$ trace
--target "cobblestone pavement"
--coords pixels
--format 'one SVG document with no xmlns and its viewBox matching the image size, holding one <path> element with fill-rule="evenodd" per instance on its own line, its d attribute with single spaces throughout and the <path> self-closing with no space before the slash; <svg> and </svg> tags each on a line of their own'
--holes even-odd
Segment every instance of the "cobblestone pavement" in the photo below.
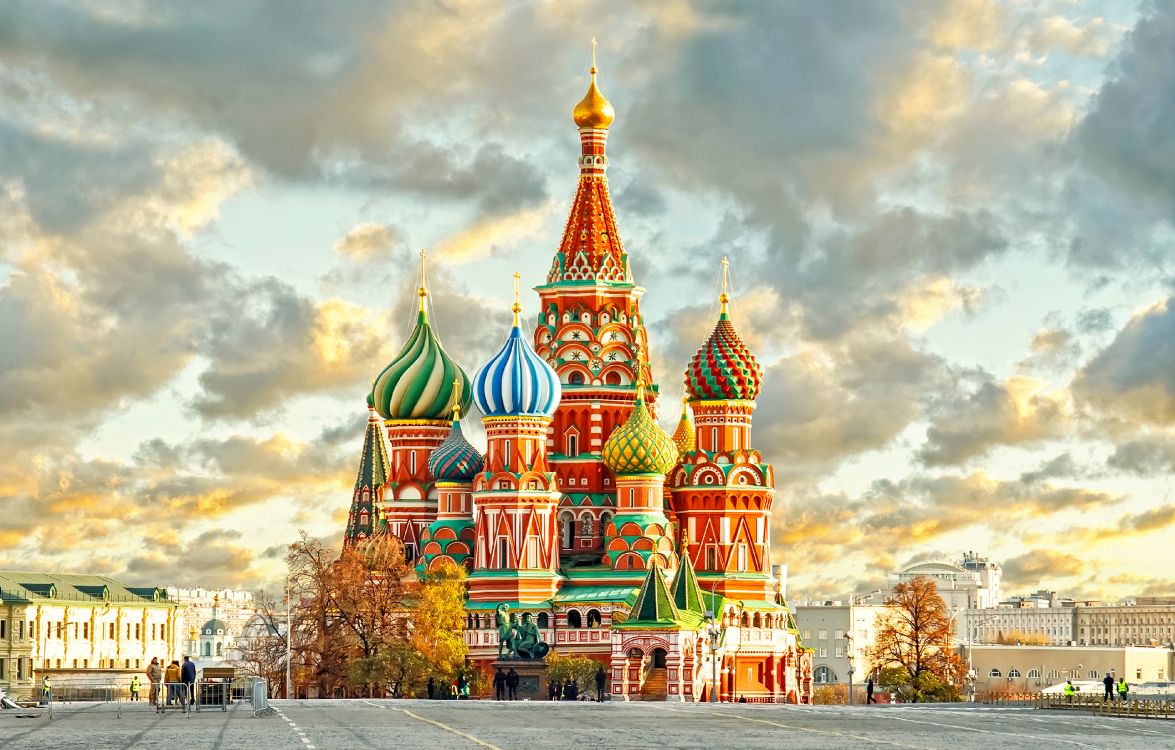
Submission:
<svg viewBox="0 0 1175 750">
<path fill-rule="evenodd" d="M 222 711 L 158 715 L 144 704 L 123 704 L 120 718 L 111 704 L 75 704 L 55 709 L 53 718 L 20 718 L 0 711 L 0 748 L 106 749 L 111 748 L 200 748 L 233 750 L 394 748 L 400 750 L 423 748 L 577 749 L 650 748 L 903 748 L 921 750 L 944 748 L 1082 748 L 1115 750 L 1175 748 L 1175 722 L 1104 718 L 1080 714 L 965 705 L 945 706 L 819 707 L 642 703 L 524 703 L 348 700 L 344 701 L 274 701 L 278 715 L 255 720 L 247 703 Z"/>
</svg>

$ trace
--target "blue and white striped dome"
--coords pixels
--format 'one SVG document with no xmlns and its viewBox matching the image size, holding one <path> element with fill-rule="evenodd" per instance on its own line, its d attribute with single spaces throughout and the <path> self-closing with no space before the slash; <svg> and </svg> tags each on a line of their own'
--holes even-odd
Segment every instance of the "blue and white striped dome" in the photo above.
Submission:
<svg viewBox="0 0 1175 750">
<path fill-rule="evenodd" d="M 515 324 L 503 348 L 477 371 L 473 379 L 473 397 L 483 414 L 487 416 L 528 415 L 552 415 L 560 401 L 561 389 L 557 374 L 524 340 L 519 326 Z"/>
</svg>

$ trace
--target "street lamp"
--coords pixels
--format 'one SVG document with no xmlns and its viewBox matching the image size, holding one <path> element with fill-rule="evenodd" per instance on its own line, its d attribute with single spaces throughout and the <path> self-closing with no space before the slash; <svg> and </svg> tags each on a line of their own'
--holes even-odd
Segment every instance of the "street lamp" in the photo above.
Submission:
<svg viewBox="0 0 1175 750">
<path fill-rule="evenodd" d="M 854 669 L 852 645 L 852 637 L 850 633 L 846 632 L 844 636 L 846 643 L 846 652 L 848 663 L 847 673 L 848 675 L 848 705 L 855 705 L 854 700 L 854 690 L 853 681 Z"/>
<path fill-rule="evenodd" d="M 718 703 L 718 665 L 717 652 L 722 633 L 722 628 L 716 618 L 715 610 L 709 610 L 705 612 L 706 622 L 706 633 L 708 637 L 711 652 L 712 670 L 710 697 L 710 703 Z"/>
</svg>

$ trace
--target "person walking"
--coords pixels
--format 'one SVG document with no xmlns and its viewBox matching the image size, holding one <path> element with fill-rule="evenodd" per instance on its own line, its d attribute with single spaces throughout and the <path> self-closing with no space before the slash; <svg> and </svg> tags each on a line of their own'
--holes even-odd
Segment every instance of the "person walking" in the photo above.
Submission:
<svg viewBox="0 0 1175 750">
<path fill-rule="evenodd" d="M 877 701 L 874 695 L 874 682 L 872 676 L 870 676 L 867 681 L 866 688 L 867 700 L 867 704 L 876 704 Z"/>
<path fill-rule="evenodd" d="M 1063 688 L 1064 694 L 1068 703 L 1072 703 L 1076 693 L 1076 689 L 1071 680 L 1066 680 L 1066 683 Z"/>
<path fill-rule="evenodd" d="M 506 685 L 508 689 L 509 699 L 510 701 L 517 700 L 517 692 L 520 682 L 519 676 L 513 667 L 511 667 L 506 676 Z"/>
<path fill-rule="evenodd" d="M 49 675 L 44 675 L 42 679 L 41 688 L 42 703 L 47 704 L 51 701 L 51 685 Z"/>
<path fill-rule="evenodd" d="M 465 672 L 459 672 L 457 678 L 456 684 L 457 690 L 457 699 L 460 700 L 468 696 L 468 681 L 464 673 Z"/>
<path fill-rule="evenodd" d="M 178 688 L 181 678 L 181 669 L 178 661 L 173 660 L 164 672 L 164 681 L 166 692 L 166 705 L 173 705 L 177 699 L 178 692 Z"/>
<path fill-rule="evenodd" d="M 150 685 L 149 699 L 151 705 L 158 705 L 160 684 L 163 678 L 163 671 L 160 665 L 157 657 L 153 657 L 146 671 Z"/>
<path fill-rule="evenodd" d="M 1118 680 L 1117 688 L 1120 701 L 1125 702 L 1128 698 L 1128 693 L 1129 689 L 1124 677 L 1124 676 Z"/>
<path fill-rule="evenodd" d="M 435 683 L 434 678 L 430 676 L 427 682 L 427 691 L 428 699 L 433 701 L 435 693 Z"/>
<path fill-rule="evenodd" d="M 1104 691 L 1103 703 L 1113 700 L 1114 684 L 1114 677 L 1108 672 L 1103 679 Z"/>
<path fill-rule="evenodd" d="M 597 695 L 597 702 L 603 702 L 607 677 L 605 671 L 602 666 L 599 666 L 595 675 L 595 679 Z"/>
<path fill-rule="evenodd" d="M 140 700 L 141 681 L 138 675 L 134 675 L 131 680 L 129 688 L 130 690 L 130 697 L 131 701 L 136 702 Z"/>
<path fill-rule="evenodd" d="M 194 703 L 196 676 L 197 672 L 195 663 L 191 661 L 186 654 L 183 659 L 180 676 L 182 682 L 186 685 L 187 691 L 187 700 L 190 705 Z"/>
<path fill-rule="evenodd" d="M 495 699 L 499 701 L 503 700 L 505 695 L 505 689 L 507 676 L 499 666 L 493 678 L 493 684 L 495 691 Z"/>
</svg>

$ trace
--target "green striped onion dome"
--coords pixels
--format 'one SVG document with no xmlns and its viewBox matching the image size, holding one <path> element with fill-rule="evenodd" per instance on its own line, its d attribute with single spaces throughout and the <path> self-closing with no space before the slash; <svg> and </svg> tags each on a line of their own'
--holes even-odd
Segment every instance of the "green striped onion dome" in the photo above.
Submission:
<svg viewBox="0 0 1175 750">
<path fill-rule="evenodd" d="M 375 408 L 382 418 L 389 420 L 424 419 L 446 419 L 451 412 L 454 393 L 454 381 L 459 378 L 462 412 L 466 411 L 471 402 L 471 391 L 469 378 L 450 358 L 441 347 L 429 324 L 426 311 L 420 310 L 415 328 L 399 354 L 376 376 L 371 393 Z"/>
<path fill-rule="evenodd" d="M 673 439 L 658 426 L 649 413 L 644 402 L 643 387 L 638 387 L 637 398 L 628 420 L 611 434 L 604 445 L 602 453 L 604 461 L 616 475 L 665 474 L 677 463 L 678 451 Z"/>
<path fill-rule="evenodd" d="M 685 373 L 686 390 L 691 400 L 740 400 L 753 401 L 758 396 L 762 380 L 762 368 L 738 335 L 725 310 L 711 335 L 694 356 Z"/>
</svg>

